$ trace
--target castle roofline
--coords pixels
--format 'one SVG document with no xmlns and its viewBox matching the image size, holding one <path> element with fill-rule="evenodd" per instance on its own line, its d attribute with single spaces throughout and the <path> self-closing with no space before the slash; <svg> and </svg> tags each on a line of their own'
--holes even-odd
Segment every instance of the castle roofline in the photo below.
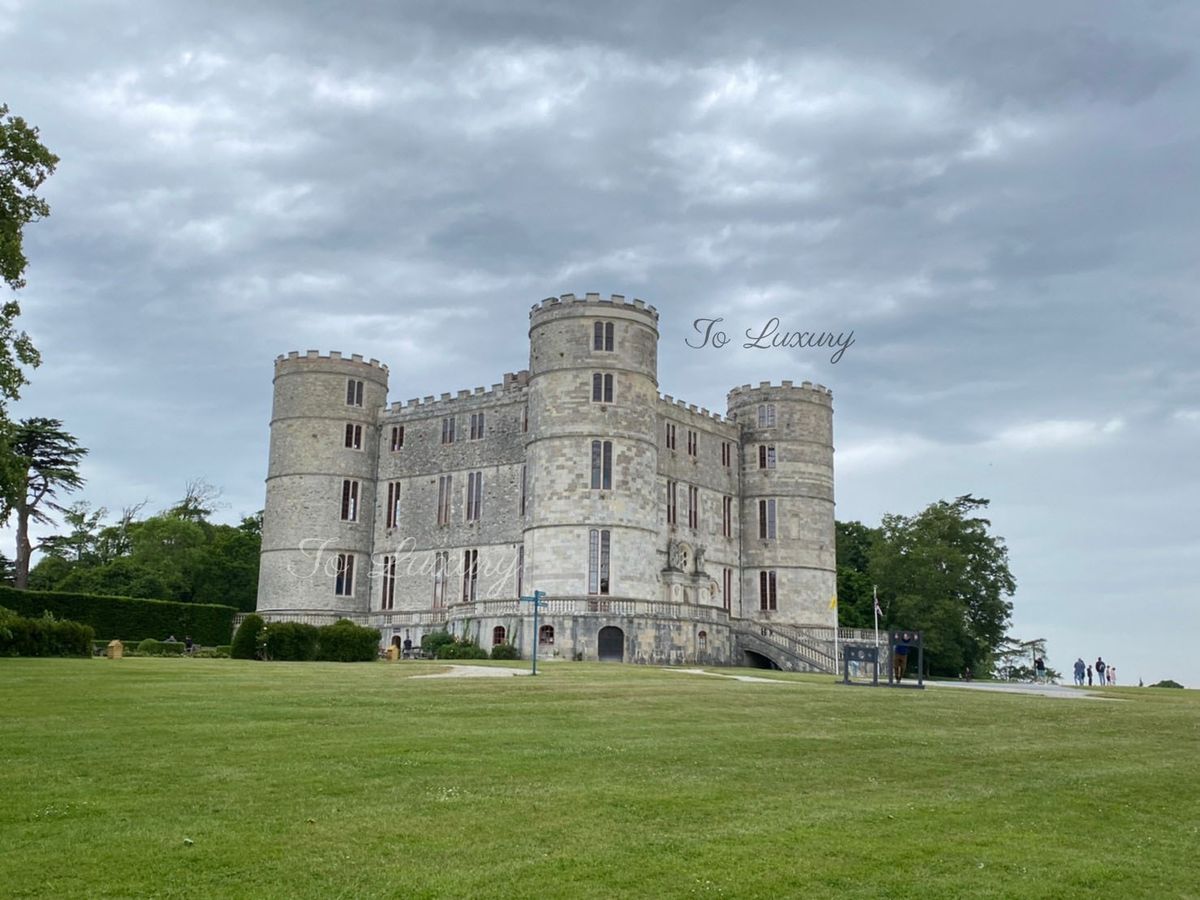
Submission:
<svg viewBox="0 0 1200 900">
<path fill-rule="evenodd" d="M 532 306 L 530 314 L 531 320 L 542 313 L 567 309 L 575 309 L 586 310 L 590 308 L 582 305 L 587 304 L 598 312 L 608 309 L 615 309 L 627 312 L 635 312 L 643 314 L 657 322 L 660 315 L 655 307 L 638 298 L 628 299 L 623 295 L 615 294 L 604 300 L 599 293 L 590 292 L 581 298 L 572 293 L 566 293 L 558 297 L 549 297 Z"/>
</svg>

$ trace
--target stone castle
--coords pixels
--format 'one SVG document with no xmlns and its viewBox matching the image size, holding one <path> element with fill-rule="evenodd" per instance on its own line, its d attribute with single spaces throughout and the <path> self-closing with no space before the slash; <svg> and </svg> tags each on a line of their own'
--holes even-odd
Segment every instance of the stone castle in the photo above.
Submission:
<svg viewBox="0 0 1200 900">
<path fill-rule="evenodd" d="M 527 659 L 537 641 L 539 657 L 657 663 L 748 664 L 831 671 L 833 666 L 831 597 L 836 593 L 831 392 L 817 384 L 744 385 L 730 390 L 725 416 L 657 392 L 658 311 L 639 300 L 567 295 L 542 301 L 530 313 L 528 369 L 505 375 L 501 384 L 388 404 L 388 368 L 373 359 L 293 352 L 277 358 L 257 609 L 266 618 L 323 624 L 343 617 L 380 629 L 384 643 L 418 642 L 425 632 L 446 629 L 489 646 L 512 642 Z M 544 591 L 538 634 L 533 633 L 532 605 L 518 598 Z"/>
</svg>

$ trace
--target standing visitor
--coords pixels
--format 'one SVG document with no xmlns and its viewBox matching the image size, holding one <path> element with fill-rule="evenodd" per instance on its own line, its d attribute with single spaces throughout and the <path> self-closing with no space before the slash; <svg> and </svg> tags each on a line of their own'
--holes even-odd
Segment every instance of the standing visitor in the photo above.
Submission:
<svg viewBox="0 0 1200 900">
<path fill-rule="evenodd" d="M 1112 686 L 1116 686 L 1116 667 L 1110 664 L 1107 668 L 1107 674 L 1108 684 Z"/>
<path fill-rule="evenodd" d="M 1087 685 L 1092 687 L 1093 683 L 1093 669 L 1091 665 L 1088 665 L 1086 670 L 1087 680 Z"/>
<path fill-rule="evenodd" d="M 1043 658 L 1039 656 L 1034 660 L 1035 668 L 1035 682 L 1040 683 L 1045 683 L 1046 679 L 1046 672 L 1044 660 Z"/>
<path fill-rule="evenodd" d="M 1106 665 L 1101 657 L 1098 657 L 1096 662 L 1094 665 L 1099 686 L 1105 686 L 1105 673 Z"/>
<path fill-rule="evenodd" d="M 1080 656 L 1074 663 L 1074 681 L 1077 686 L 1082 686 L 1084 682 L 1085 671 L 1086 665 Z"/>
</svg>

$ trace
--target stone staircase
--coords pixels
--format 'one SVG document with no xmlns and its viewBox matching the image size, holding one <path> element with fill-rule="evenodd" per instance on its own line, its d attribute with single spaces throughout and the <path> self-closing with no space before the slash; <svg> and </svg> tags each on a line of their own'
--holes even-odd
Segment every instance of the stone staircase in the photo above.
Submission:
<svg viewBox="0 0 1200 900">
<path fill-rule="evenodd" d="M 735 648 L 743 657 L 746 651 L 765 658 L 782 670 L 839 674 L 835 658 L 833 627 L 808 626 L 742 621 L 732 623 L 735 639 Z M 840 642 L 874 643 L 874 632 L 859 629 L 839 629 L 838 638 Z"/>
</svg>

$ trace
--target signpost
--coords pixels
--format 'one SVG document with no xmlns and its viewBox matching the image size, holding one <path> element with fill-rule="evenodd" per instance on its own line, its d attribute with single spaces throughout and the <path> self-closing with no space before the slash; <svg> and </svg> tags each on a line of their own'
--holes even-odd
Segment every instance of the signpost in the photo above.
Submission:
<svg viewBox="0 0 1200 900">
<path fill-rule="evenodd" d="M 539 640 L 539 609 L 548 605 L 544 600 L 545 592 L 540 590 L 535 590 L 532 596 L 523 596 L 519 598 L 520 602 L 527 602 L 533 605 L 533 636 L 531 657 L 532 661 L 532 675 L 537 676 L 537 652 Z"/>
</svg>

